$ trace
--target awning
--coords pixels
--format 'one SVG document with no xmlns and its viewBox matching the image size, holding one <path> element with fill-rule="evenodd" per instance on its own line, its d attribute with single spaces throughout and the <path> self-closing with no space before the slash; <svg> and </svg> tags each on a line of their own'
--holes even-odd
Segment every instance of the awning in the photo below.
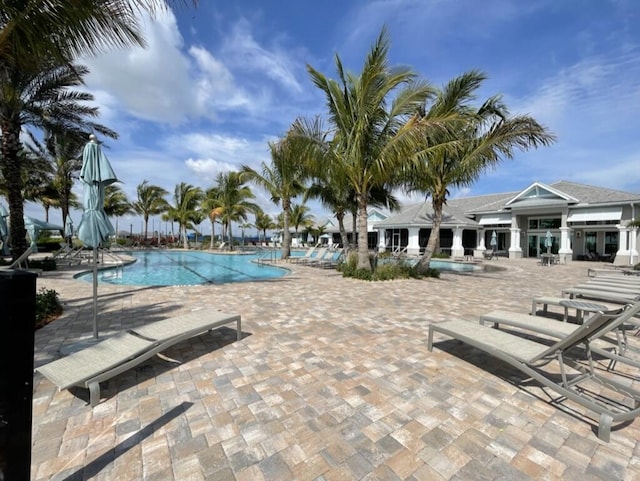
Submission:
<svg viewBox="0 0 640 481">
<path fill-rule="evenodd" d="M 479 221 L 479 225 L 484 225 L 507 224 L 511 224 L 511 213 L 503 213 L 501 214 L 492 214 L 483 216 Z"/>
<path fill-rule="evenodd" d="M 591 221 L 619 221 L 622 217 L 622 208 L 593 208 L 591 209 L 584 209 L 574 210 L 569 213 L 567 220 L 568 222 L 581 223 Z"/>
</svg>

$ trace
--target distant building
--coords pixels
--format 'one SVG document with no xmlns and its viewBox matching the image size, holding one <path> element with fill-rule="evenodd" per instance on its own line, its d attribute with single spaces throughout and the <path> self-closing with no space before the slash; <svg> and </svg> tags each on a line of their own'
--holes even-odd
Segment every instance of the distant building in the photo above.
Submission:
<svg viewBox="0 0 640 481">
<path fill-rule="evenodd" d="M 549 185 L 535 182 L 519 192 L 508 192 L 448 200 L 444 208 L 440 237 L 440 249 L 456 257 L 470 256 L 482 257 L 487 250 L 494 250 L 500 255 L 514 259 L 525 257 L 539 257 L 548 250 L 567 261 L 578 259 L 612 260 L 616 265 L 627 265 L 639 262 L 638 249 L 638 228 L 628 226 L 629 222 L 638 218 L 640 211 L 640 194 L 568 182 L 560 181 Z M 406 206 L 396 213 L 385 214 L 373 209 L 370 214 L 370 241 L 370 247 L 382 251 L 404 251 L 415 256 L 424 252 L 433 222 L 431 200 L 420 203 Z M 337 223 L 326 229 L 335 237 Z M 547 233 L 551 236 L 550 247 L 546 245 Z M 349 215 L 348 224 L 347 231 L 351 232 L 351 219 Z"/>
</svg>

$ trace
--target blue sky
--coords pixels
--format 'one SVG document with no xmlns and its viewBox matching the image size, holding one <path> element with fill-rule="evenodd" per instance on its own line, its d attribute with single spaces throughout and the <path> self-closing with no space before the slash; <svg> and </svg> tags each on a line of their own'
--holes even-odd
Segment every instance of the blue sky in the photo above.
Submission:
<svg viewBox="0 0 640 481">
<path fill-rule="evenodd" d="M 256 166 L 269 161 L 268 142 L 278 139 L 298 116 L 325 115 L 324 99 L 307 74 L 307 64 L 335 79 L 334 57 L 337 52 L 348 70 L 359 72 L 365 56 L 384 24 L 390 33 L 390 64 L 411 66 L 420 76 L 437 86 L 466 71 L 477 67 L 488 75 L 479 100 L 500 92 L 513 114 L 530 114 L 558 137 L 552 146 L 518 154 L 465 190 L 452 192 L 455 197 L 523 189 L 535 180 L 547 183 L 564 180 L 635 192 L 640 192 L 640 122 L 640 11 L 635 0 L 532 1 L 420 0 L 324 0 L 320 3 L 295 0 L 225 2 L 201 0 L 198 7 L 181 7 L 144 22 L 148 48 L 115 51 L 80 61 L 91 69 L 85 88 L 93 94 L 101 111 L 100 122 L 120 133 L 120 139 L 106 141 L 106 153 L 130 200 L 136 200 L 135 187 L 145 179 L 172 192 L 181 181 L 207 189 L 220 171 L 238 169 L 241 164 Z M 119 219 L 119 229 L 140 231 L 140 219 L 132 216 Z M 271 214 L 279 211 L 257 187 L 258 202 Z M 42 207 L 28 204 L 26 214 L 44 218 Z M 319 218 L 327 213 L 318 204 L 310 205 Z M 51 211 L 51 222 L 60 219 L 59 212 Z M 208 221 L 202 224 L 202 232 L 211 232 Z M 81 214 L 73 213 L 77 225 Z"/>
</svg>

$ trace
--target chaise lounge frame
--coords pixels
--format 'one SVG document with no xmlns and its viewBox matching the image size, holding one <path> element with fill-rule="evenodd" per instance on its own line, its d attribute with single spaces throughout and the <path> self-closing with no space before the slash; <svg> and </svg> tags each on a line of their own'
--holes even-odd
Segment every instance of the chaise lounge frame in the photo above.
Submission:
<svg viewBox="0 0 640 481">
<path fill-rule="evenodd" d="M 70 354 L 35 369 L 55 384 L 60 391 L 75 386 L 87 388 L 90 394 L 90 405 L 95 407 L 100 401 L 100 383 L 123 373 L 176 344 L 227 324 L 236 323 L 237 341 L 241 340 L 241 315 L 201 310 L 151 323 L 114 335 L 84 349 Z"/>
<path fill-rule="evenodd" d="M 461 341 L 505 362 L 559 395 L 553 402 L 560 403 L 566 398 L 599 415 L 597 434 L 602 441 L 609 442 L 612 424 L 631 420 L 640 415 L 640 393 L 612 379 L 612 374 L 606 377 L 595 373 L 591 358 L 587 367 L 571 362 L 571 356 L 564 356 L 568 351 L 582 344 L 590 354 L 590 338 L 609 326 L 616 317 L 603 313 L 596 313 L 570 334 L 551 345 L 544 344 L 473 322 L 464 320 L 443 321 L 429 326 L 428 349 L 432 351 L 434 334 L 437 332 Z M 622 403 L 610 404 L 590 398 L 580 390 L 580 384 L 586 380 L 593 381 L 631 399 L 633 407 L 623 406 Z M 541 368 L 555 360 L 559 365 L 561 381 L 557 382 Z M 571 377 L 567 374 L 567 368 L 575 369 L 578 374 Z"/>
</svg>

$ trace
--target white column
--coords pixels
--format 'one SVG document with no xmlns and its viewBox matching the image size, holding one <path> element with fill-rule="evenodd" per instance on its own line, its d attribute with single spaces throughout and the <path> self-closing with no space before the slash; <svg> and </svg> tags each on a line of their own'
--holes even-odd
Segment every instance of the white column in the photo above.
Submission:
<svg viewBox="0 0 640 481">
<path fill-rule="evenodd" d="M 637 249 L 637 245 L 638 227 L 629 227 L 629 246 L 630 264 L 635 264 L 638 262 L 639 254 Z"/>
<path fill-rule="evenodd" d="M 628 265 L 631 261 L 630 257 L 630 253 L 627 242 L 628 229 L 626 226 L 619 224 L 617 227 L 619 231 L 619 248 L 616 254 L 614 262 L 615 265 Z"/>
<path fill-rule="evenodd" d="M 462 243 L 462 236 L 463 228 L 458 226 L 457 225 L 453 232 L 453 240 L 451 257 L 464 257 L 464 249 Z"/>
<path fill-rule="evenodd" d="M 485 233 L 484 229 L 479 229 L 477 232 L 477 243 L 476 241 L 477 246 L 476 250 L 481 251 L 486 251 L 485 238 Z"/>
<path fill-rule="evenodd" d="M 419 255 L 420 251 L 419 240 L 419 227 L 410 227 L 408 230 L 408 236 L 407 255 Z"/>
<path fill-rule="evenodd" d="M 558 253 L 561 257 L 564 256 L 564 261 L 566 262 L 572 259 L 573 252 L 570 245 L 570 227 L 561 227 L 560 230 L 561 235 L 560 238 L 560 248 Z"/>
<path fill-rule="evenodd" d="M 386 250 L 386 230 L 384 229 L 378 229 L 379 234 L 378 251 L 381 252 L 385 252 Z"/>
<path fill-rule="evenodd" d="M 510 230 L 510 237 L 511 241 L 509 249 L 509 258 L 513 259 L 514 258 L 522 258 L 522 250 L 520 246 L 520 237 L 521 229 L 513 226 Z"/>
</svg>

